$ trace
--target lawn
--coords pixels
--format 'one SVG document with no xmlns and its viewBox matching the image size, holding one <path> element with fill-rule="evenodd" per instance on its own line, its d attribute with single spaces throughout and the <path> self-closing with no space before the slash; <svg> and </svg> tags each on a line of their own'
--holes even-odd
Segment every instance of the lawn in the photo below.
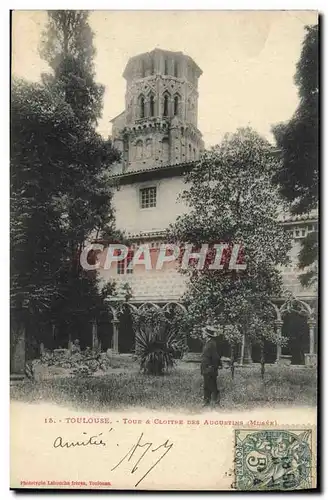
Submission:
<svg viewBox="0 0 328 500">
<path fill-rule="evenodd" d="M 148 376 L 139 372 L 136 363 L 125 359 L 122 367 L 118 366 L 109 373 L 92 377 L 77 377 L 63 376 L 36 381 L 26 380 L 14 383 L 11 388 L 11 398 L 15 400 L 34 402 L 50 402 L 79 409 L 99 410 L 114 409 L 125 409 L 133 407 L 142 407 L 152 409 L 181 409 L 196 413 L 202 405 L 202 381 L 198 363 L 179 362 L 169 374 L 158 377 Z M 239 409 L 249 409 L 258 407 L 305 406 L 316 406 L 316 369 L 301 367 L 283 367 L 267 366 L 264 381 L 261 380 L 259 364 L 251 367 L 241 367 L 236 369 L 234 381 L 231 377 L 230 370 L 220 370 L 218 380 L 223 408 L 228 410 Z"/>
</svg>

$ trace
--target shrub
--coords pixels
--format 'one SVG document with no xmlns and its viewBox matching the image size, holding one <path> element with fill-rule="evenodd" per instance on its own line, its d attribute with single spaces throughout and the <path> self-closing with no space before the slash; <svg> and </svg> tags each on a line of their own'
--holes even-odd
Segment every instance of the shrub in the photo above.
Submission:
<svg viewBox="0 0 328 500">
<path fill-rule="evenodd" d="M 134 324 L 136 344 L 136 355 L 140 363 L 140 369 L 149 374 L 154 375 L 161 375 L 166 371 L 173 367 L 176 359 L 180 359 L 186 350 L 186 344 L 184 336 L 178 330 L 175 323 L 166 318 L 161 310 L 148 309 L 141 315 L 140 313 L 134 317 Z"/>
<path fill-rule="evenodd" d="M 80 378 L 81 377 L 89 377 L 93 375 L 94 371 L 87 365 L 81 365 L 76 368 L 72 370 L 72 374 Z"/>
<path fill-rule="evenodd" d="M 54 352 L 55 353 L 46 352 L 41 356 L 40 363 L 49 366 L 55 366 L 71 370 L 72 375 L 84 377 L 86 376 L 90 376 L 99 369 L 105 371 L 110 365 L 110 361 L 107 356 L 102 354 L 99 349 L 92 349 L 87 347 L 85 351 L 76 351 L 71 354 Z"/>
</svg>

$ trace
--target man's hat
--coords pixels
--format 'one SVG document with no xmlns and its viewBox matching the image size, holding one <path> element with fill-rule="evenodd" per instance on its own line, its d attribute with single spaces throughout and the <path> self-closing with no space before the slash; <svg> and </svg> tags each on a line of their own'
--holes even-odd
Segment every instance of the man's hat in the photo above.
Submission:
<svg viewBox="0 0 328 500">
<path fill-rule="evenodd" d="M 205 325 L 203 328 L 204 333 L 209 337 L 213 337 L 213 338 L 217 336 L 217 332 L 216 328 L 213 327 L 208 325 Z"/>
</svg>

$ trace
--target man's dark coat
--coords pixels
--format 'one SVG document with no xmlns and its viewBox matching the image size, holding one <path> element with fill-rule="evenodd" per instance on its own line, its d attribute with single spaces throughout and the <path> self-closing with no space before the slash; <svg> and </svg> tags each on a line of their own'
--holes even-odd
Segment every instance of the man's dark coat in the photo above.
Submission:
<svg viewBox="0 0 328 500">
<path fill-rule="evenodd" d="M 220 365 L 220 358 L 218 353 L 215 339 L 211 338 L 206 342 L 202 352 L 201 365 L 201 375 L 213 375 L 217 376 L 218 372 L 218 368 Z"/>
</svg>

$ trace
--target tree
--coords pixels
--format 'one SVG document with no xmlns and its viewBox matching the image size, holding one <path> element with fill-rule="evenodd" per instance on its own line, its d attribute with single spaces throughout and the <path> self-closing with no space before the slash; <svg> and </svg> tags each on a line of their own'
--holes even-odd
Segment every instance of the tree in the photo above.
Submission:
<svg viewBox="0 0 328 500">
<path fill-rule="evenodd" d="M 299 268 L 306 271 L 300 275 L 300 281 L 302 285 L 308 287 L 312 286 L 316 286 L 317 282 L 318 272 L 318 253 L 319 249 L 318 240 L 318 231 L 314 231 L 310 233 L 309 232 L 306 238 L 302 241 L 302 245 L 299 254 Z"/>
<path fill-rule="evenodd" d="M 299 99 L 299 105 L 290 121 L 276 125 L 273 130 L 277 144 L 282 152 L 282 164 L 277 170 L 274 180 L 280 188 L 281 193 L 291 205 L 291 212 L 297 214 L 306 213 L 317 207 L 318 198 L 319 158 L 319 122 L 318 118 L 319 100 L 319 73 L 318 66 L 319 58 L 318 54 L 319 46 L 319 25 L 307 26 L 300 59 L 297 65 L 295 77 L 295 83 L 298 87 Z M 299 267 L 303 269 L 310 265 L 310 269 L 301 276 L 302 285 L 311 285 L 315 282 L 317 254 L 317 235 L 310 234 L 303 242 L 303 247 L 300 253 Z"/>
<path fill-rule="evenodd" d="M 70 106 L 64 101 L 61 94 L 43 85 L 14 80 L 12 86 L 11 127 L 11 305 L 14 312 L 13 321 L 18 318 L 26 320 L 27 311 L 31 330 L 38 336 L 37 331 L 43 328 L 43 323 L 47 323 L 56 316 L 58 305 L 62 303 L 63 313 L 70 302 L 67 298 L 69 282 L 71 284 L 70 295 L 73 290 L 76 295 L 75 302 L 80 304 L 79 318 L 94 313 L 94 306 L 99 303 L 99 295 L 98 284 L 95 276 L 84 276 L 83 283 L 72 282 L 72 276 L 77 276 L 73 270 L 78 263 L 77 257 L 72 265 L 71 248 L 68 244 L 72 231 L 60 201 L 67 192 L 68 182 L 74 180 L 68 174 L 64 161 L 72 152 L 75 145 L 71 138 L 75 118 Z M 87 216 L 76 226 L 83 236 L 91 232 L 100 221 Z M 83 293 L 84 301 L 79 293 L 87 287 L 90 293 Z M 75 317 L 71 309 L 67 315 L 71 320 Z M 66 314 L 60 314 L 61 319 Z M 81 228 L 83 221 L 86 225 Z"/>
<path fill-rule="evenodd" d="M 96 273 L 82 271 L 79 261 L 80 254 L 86 242 L 98 237 L 118 236 L 115 230 L 115 220 L 111 203 L 112 191 L 109 183 L 102 182 L 112 163 L 119 158 L 118 152 L 113 148 L 110 140 L 103 139 L 94 129 L 101 111 L 103 88 L 94 82 L 92 33 L 87 23 L 87 13 L 78 11 L 51 11 L 49 15 L 49 25 L 43 41 L 43 48 L 53 71 L 52 75 L 43 75 L 43 84 L 31 84 L 21 81 L 13 82 L 12 95 L 11 193 L 12 197 L 12 293 L 16 311 L 28 303 L 30 312 L 29 317 L 34 319 L 34 326 L 40 324 L 40 314 L 45 315 L 45 322 L 60 318 L 66 339 L 77 324 L 77 318 L 85 324 L 105 307 Z"/>
<path fill-rule="evenodd" d="M 273 336 L 270 327 L 273 323 L 274 313 L 271 298 L 281 294 L 282 279 L 277 266 L 286 264 L 288 260 L 287 254 L 290 247 L 289 237 L 278 221 L 278 213 L 281 209 L 281 200 L 272 184 L 272 176 L 279 160 L 272 154 L 271 145 L 248 127 L 225 137 L 221 144 L 204 153 L 200 161 L 185 177 L 187 188 L 182 194 L 182 198 L 189 208 L 188 213 L 179 217 L 169 231 L 169 239 L 173 242 L 185 242 L 194 246 L 194 251 L 206 242 L 213 253 L 203 269 L 197 269 L 196 262 L 185 271 L 190 278 L 184 299 L 188 308 L 189 326 L 193 336 L 200 337 L 200 328 L 206 319 L 219 327 L 230 326 L 222 331 L 233 347 L 243 336 L 247 343 L 257 341 L 260 337 L 257 326 L 259 322 L 267 326 L 260 331 L 271 340 Z M 228 269 L 233 245 L 241 245 L 246 269 L 242 271 Z M 209 263 L 213 261 L 214 256 L 213 245 L 219 243 L 227 245 L 222 258 L 223 270 L 214 270 L 209 268 Z"/>
<path fill-rule="evenodd" d="M 43 33 L 40 49 L 41 56 L 46 60 L 53 71 L 53 75 L 44 75 L 44 81 L 55 84 L 59 83 L 65 97 L 65 101 L 70 105 L 81 126 L 86 125 L 95 125 L 101 116 L 104 87 L 95 82 L 94 56 L 96 52 L 93 43 L 94 35 L 88 23 L 89 11 L 72 10 L 48 11 L 48 24 Z"/>
<path fill-rule="evenodd" d="M 40 84 L 29 84 L 21 80 L 14 80 L 12 84 L 11 115 L 11 258 L 12 302 L 13 308 L 20 309 L 25 303 L 35 311 L 47 308 L 55 291 L 55 283 L 53 278 L 56 272 L 65 247 L 65 242 L 61 228 L 61 213 L 56 210 L 52 195 L 57 192 L 54 176 L 69 134 L 73 118 L 71 110 L 58 93 L 50 92 Z M 58 127 L 62 132 L 62 136 L 58 136 Z M 49 255 L 49 245 L 53 250 Z"/>
<path fill-rule="evenodd" d="M 275 125 L 273 130 L 277 143 L 282 152 L 282 165 L 277 170 L 274 180 L 279 184 L 282 195 L 292 204 L 291 209 L 293 213 L 304 213 L 316 207 L 318 194 L 318 141 L 319 137 L 318 127 L 319 74 L 318 70 L 319 26 L 307 26 L 300 59 L 298 63 L 295 78 L 295 83 L 298 87 L 299 99 L 299 105 L 289 123 Z"/>
<path fill-rule="evenodd" d="M 48 24 L 44 32 L 40 50 L 41 55 L 46 59 L 54 73 L 43 76 L 44 85 L 52 91 L 58 91 L 66 103 L 70 108 L 74 118 L 70 133 L 69 149 L 65 151 L 61 173 L 62 177 L 60 182 L 62 189 L 57 191 L 56 201 L 58 209 L 61 213 L 62 225 L 70 255 L 67 267 L 60 275 L 60 286 L 62 301 L 58 301 L 61 319 L 66 325 L 69 332 L 74 330 L 75 319 L 82 319 L 82 325 L 87 322 L 86 315 L 95 315 L 95 311 L 100 308 L 98 289 L 99 283 L 95 273 L 82 270 L 79 261 L 80 255 L 86 242 L 99 238 L 118 237 L 112 205 L 112 190 L 109 182 L 104 180 L 112 163 L 119 159 L 119 153 L 113 148 L 110 140 L 105 140 L 94 130 L 101 115 L 104 87 L 95 82 L 93 33 L 88 23 L 89 11 L 48 11 Z"/>
<path fill-rule="evenodd" d="M 119 153 L 113 148 L 110 140 L 104 140 L 95 130 L 102 108 L 104 87 L 95 82 L 93 33 L 88 23 L 89 11 L 48 11 L 48 24 L 43 34 L 40 52 L 54 72 L 49 75 L 44 75 L 43 79 L 50 88 L 58 89 L 74 114 L 75 122 L 71 132 L 72 150 L 65 163 L 65 191 L 58 201 L 67 223 L 72 229 L 71 240 L 77 240 L 77 247 L 72 243 L 72 252 L 78 255 L 82 244 L 94 229 L 97 238 L 114 232 L 114 217 L 111 205 L 112 192 L 108 180 L 103 182 L 110 165 L 119 158 Z"/>
</svg>

